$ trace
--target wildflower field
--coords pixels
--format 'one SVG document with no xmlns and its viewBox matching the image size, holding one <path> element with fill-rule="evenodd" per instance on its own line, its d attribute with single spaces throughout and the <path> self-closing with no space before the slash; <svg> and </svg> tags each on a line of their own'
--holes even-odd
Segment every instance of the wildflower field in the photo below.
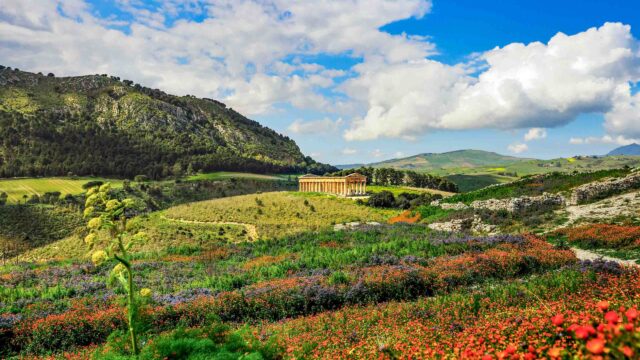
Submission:
<svg viewBox="0 0 640 360">
<path fill-rule="evenodd" d="M 306 233 L 275 239 L 239 243 L 216 237 L 204 245 L 170 247 L 162 252 L 139 252 L 132 265 L 136 273 L 136 288 L 149 290 L 141 315 L 144 326 L 143 338 L 149 340 L 178 328 L 200 328 L 210 326 L 212 318 L 236 328 L 243 323 L 275 322 L 354 306 L 369 306 L 390 301 L 411 301 L 422 298 L 448 296 L 470 286 L 517 279 L 578 265 L 571 251 L 555 249 L 544 240 L 531 236 L 472 237 L 432 232 L 421 225 L 399 225 L 366 226 L 350 231 Z M 118 298 L 119 290 L 105 283 L 112 265 L 108 263 L 97 266 L 91 263 L 62 261 L 37 264 L 31 263 L 4 267 L 0 277 L 0 335 L 8 347 L 3 349 L 5 355 L 40 355 L 87 351 L 87 347 L 105 343 L 112 332 L 124 326 L 126 312 Z M 256 339 L 267 341 L 265 335 Z"/>
<path fill-rule="evenodd" d="M 373 208 L 350 200 L 325 195 L 288 192 L 270 192 L 189 203 L 154 212 L 137 212 L 135 200 L 111 198 L 122 192 L 102 186 L 87 193 L 84 212 L 89 214 L 85 230 L 28 252 L 41 261 L 11 262 L 0 269 L 0 357 L 20 359 L 240 359 L 397 359 L 466 358 L 471 359 L 606 358 L 635 359 L 640 353 L 637 309 L 640 302 L 639 270 L 604 261 L 579 261 L 568 247 L 528 233 L 487 236 L 436 232 L 421 221 L 445 215 L 424 207 L 405 211 Z M 550 235 L 578 245 L 586 236 L 622 249 L 634 246 L 637 228 L 611 225 L 592 225 L 588 228 L 566 229 Z M 111 218 L 95 217 L 97 210 L 131 215 L 118 231 L 134 235 L 118 247 L 127 258 L 113 257 L 114 229 L 102 225 Z M 360 223 L 335 231 L 333 224 L 350 222 Z"/>
</svg>

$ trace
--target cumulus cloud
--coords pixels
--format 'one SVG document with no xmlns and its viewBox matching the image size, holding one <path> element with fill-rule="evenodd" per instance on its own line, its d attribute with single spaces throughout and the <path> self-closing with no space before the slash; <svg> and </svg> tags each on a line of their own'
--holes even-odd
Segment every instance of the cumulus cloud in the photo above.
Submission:
<svg viewBox="0 0 640 360">
<path fill-rule="evenodd" d="M 544 139 L 547 137 L 547 133 L 546 129 L 540 128 L 532 128 L 525 134 L 524 139 L 526 141 L 530 141 Z"/>
<path fill-rule="evenodd" d="M 513 153 L 518 154 L 519 154 L 528 150 L 528 145 L 523 143 L 515 143 L 508 146 L 508 150 Z"/>
<path fill-rule="evenodd" d="M 365 116 L 356 119 L 344 135 L 347 140 L 367 140 L 382 137 L 411 137 L 426 131 L 444 129 L 453 130 L 487 128 L 508 129 L 557 127 L 572 121 L 581 113 L 598 112 L 607 114 L 606 127 L 612 136 L 627 133 L 640 134 L 640 121 L 637 110 L 639 95 L 631 97 L 629 83 L 640 80 L 640 59 L 638 42 L 631 34 L 629 26 L 617 23 L 608 23 L 574 35 L 558 33 L 546 43 L 536 42 L 527 45 L 516 43 L 478 54 L 472 63 L 452 66 L 423 59 L 394 64 L 362 64 L 355 68 L 361 75 L 344 85 L 345 91 L 353 97 L 368 104 L 368 110 Z M 473 75 L 473 71 L 479 71 L 479 75 Z"/>
<path fill-rule="evenodd" d="M 95 73 L 108 73 L 178 94 L 191 94 L 221 99 L 245 114 L 257 114 L 276 110 L 278 104 L 287 104 L 304 109 L 328 109 L 332 102 L 322 91 L 334 87 L 334 78 L 346 75 L 342 69 L 326 69 L 319 65 L 302 60 L 295 62 L 289 60 L 324 54 L 369 59 L 391 63 L 426 57 L 434 52 L 435 46 L 424 38 L 389 34 L 379 30 L 385 24 L 412 17 L 421 17 L 431 9 L 430 0 L 361 0 L 338 2 L 317 2 L 241 0 L 197 1 L 170 0 L 155 2 L 120 0 L 114 3 L 124 15 L 98 16 L 91 5 L 82 0 L 6 0 L 0 8 L 0 57 L 4 64 L 34 71 L 54 72 L 58 75 L 81 75 Z M 192 22 L 191 15 L 197 15 L 200 19 Z M 350 108 L 337 103 L 338 108 Z"/>
<path fill-rule="evenodd" d="M 343 121 L 340 119 L 334 121 L 328 118 L 321 120 L 311 121 L 307 121 L 295 120 L 288 128 L 289 131 L 296 134 L 317 134 L 335 132 L 339 129 Z"/>
</svg>

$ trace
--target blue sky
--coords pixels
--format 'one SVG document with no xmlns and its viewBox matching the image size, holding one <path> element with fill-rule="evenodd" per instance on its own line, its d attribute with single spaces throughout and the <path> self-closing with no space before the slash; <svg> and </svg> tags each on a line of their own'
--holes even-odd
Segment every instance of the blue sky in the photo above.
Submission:
<svg viewBox="0 0 640 360">
<path fill-rule="evenodd" d="M 68 75 L 106 72 L 179 95 L 191 94 L 219 99 L 248 116 L 294 139 L 305 153 L 332 164 L 369 162 L 422 153 L 474 148 L 527 157 L 550 158 L 580 154 L 599 154 L 640 139 L 640 97 L 637 84 L 640 79 L 640 5 L 635 1 L 561 1 L 383 0 L 319 2 L 236 0 L 205 1 L 193 0 L 63 0 L 8 0 L 0 11 L 0 42 L 0 63 L 22 69 Z"/>
</svg>

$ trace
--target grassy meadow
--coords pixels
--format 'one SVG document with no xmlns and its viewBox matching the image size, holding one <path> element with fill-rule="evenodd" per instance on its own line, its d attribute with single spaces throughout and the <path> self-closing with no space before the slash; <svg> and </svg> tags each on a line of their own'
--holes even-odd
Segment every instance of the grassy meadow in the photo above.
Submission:
<svg viewBox="0 0 640 360">
<path fill-rule="evenodd" d="M 172 219 L 216 223 L 232 223 L 249 224 L 255 226 L 260 238 L 271 238 L 294 234 L 306 231 L 316 231 L 328 228 L 335 224 L 351 222 L 383 222 L 392 216 L 397 215 L 398 210 L 378 209 L 356 204 L 353 200 L 323 194 L 305 193 L 276 192 L 270 193 L 240 196 L 193 203 L 177 206 L 166 210 L 166 217 Z"/>
<path fill-rule="evenodd" d="M 25 196 L 29 197 L 33 195 L 40 196 L 47 192 L 59 192 L 63 195 L 69 194 L 74 195 L 79 194 L 85 191 L 81 186 L 90 181 L 97 181 L 110 182 L 114 187 L 118 187 L 122 185 L 122 180 L 84 177 L 76 178 L 53 177 L 51 178 L 28 178 L 0 179 L 0 193 L 4 192 L 8 194 L 8 203 L 15 203 L 24 202 Z"/>
</svg>

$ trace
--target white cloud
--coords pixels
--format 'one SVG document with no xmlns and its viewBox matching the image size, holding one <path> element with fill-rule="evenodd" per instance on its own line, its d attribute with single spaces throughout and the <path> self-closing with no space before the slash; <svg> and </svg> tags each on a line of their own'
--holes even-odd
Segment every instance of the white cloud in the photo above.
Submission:
<svg viewBox="0 0 640 360">
<path fill-rule="evenodd" d="M 535 140 L 544 139 L 547 137 L 547 133 L 546 129 L 540 128 L 532 128 L 525 134 L 524 139 L 526 141 L 530 141 Z"/>
<path fill-rule="evenodd" d="M 376 149 L 372 151 L 371 150 L 370 155 L 375 158 L 380 158 L 386 155 L 385 154 L 385 153 L 380 150 L 380 149 Z"/>
<path fill-rule="evenodd" d="M 306 121 L 296 120 L 287 128 L 290 132 L 298 134 L 318 134 L 336 132 L 339 128 L 343 122 L 341 118 L 335 121 L 328 118 L 322 120 L 312 121 Z"/>
<path fill-rule="evenodd" d="M 401 151 L 398 151 L 394 153 L 394 157 L 397 158 L 401 158 L 405 156 L 405 153 Z"/>
<path fill-rule="evenodd" d="M 357 154 L 359 152 L 355 149 L 351 148 L 344 148 L 341 152 L 341 154 L 349 156 Z"/>
<path fill-rule="evenodd" d="M 220 99 L 243 113 L 254 114 L 275 111 L 278 104 L 289 104 L 297 108 L 320 110 L 332 109 L 332 101 L 321 90 L 335 87 L 334 78 L 346 75 L 342 69 L 326 69 L 320 65 L 302 60 L 291 64 L 289 59 L 322 54 L 359 57 L 392 63 L 434 54 L 434 45 L 424 38 L 388 34 L 379 29 L 386 24 L 411 17 L 421 17 L 431 9 L 430 0 L 359 0 L 340 2 L 316 2 L 241 0 L 195 1 L 170 0 L 151 3 L 129 0 L 119 0 L 114 3 L 131 16 L 98 18 L 90 5 L 81 0 L 5 0 L 0 8 L 0 58 L 3 64 L 33 71 L 53 72 L 57 75 L 76 75 L 107 73 L 177 94 L 192 94 Z M 202 21 L 190 21 L 179 17 L 185 14 L 206 15 Z M 347 104 L 335 104 L 337 108 L 352 108 Z"/>
<path fill-rule="evenodd" d="M 607 23 L 599 28 L 595 28 L 570 36 L 560 33 L 551 38 L 547 44 L 536 42 L 527 45 L 515 43 L 479 54 L 471 63 L 451 66 L 423 59 L 393 64 L 375 63 L 364 63 L 355 68 L 361 75 L 345 84 L 344 89 L 351 97 L 367 104 L 368 110 L 364 117 L 356 118 L 344 135 L 347 140 L 367 140 L 382 137 L 412 137 L 431 130 L 445 129 L 450 130 L 487 128 L 508 129 L 557 127 L 572 121 L 581 113 L 597 112 L 606 113 L 607 119 L 606 128 L 613 135 L 622 135 L 624 131 L 640 135 L 639 96 L 631 97 L 628 83 L 640 81 L 640 55 L 638 42 L 631 34 L 629 26 L 616 23 Z M 479 71 L 479 75 L 472 77 L 473 71 Z"/>
<path fill-rule="evenodd" d="M 528 150 L 528 145 L 523 143 L 515 143 L 508 146 L 508 150 L 513 153 L 518 154 L 519 154 Z"/>
<path fill-rule="evenodd" d="M 631 139 L 621 135 L 615 136 L 607 135 L 599 137 L 584 137 L 586 138 L 574 137 L 570 138 L 569 143 L 575 145 L 581 145 L 585 144 L 589 145 L 594 144 L 605 144 L 628 145 L 634 143 L 640 142 L 640 140 L 636 139 Z"/>
</svg>

